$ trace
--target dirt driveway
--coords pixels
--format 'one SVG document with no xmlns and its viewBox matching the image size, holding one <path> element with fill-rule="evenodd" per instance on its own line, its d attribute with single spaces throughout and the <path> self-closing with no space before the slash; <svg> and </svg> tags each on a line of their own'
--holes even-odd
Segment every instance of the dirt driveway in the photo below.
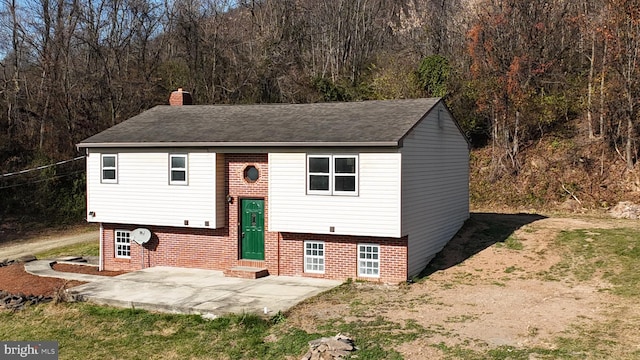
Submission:
<svg viewBox="0 0 640 360">
<path fill-rule="evenodd" d="M 27 236 L 23 238 L 9 241 L 0 241 L 0 261 L 7 259 L 16 259 L 25 255 L 30 255 L 60 247 L 83 242 L 95 241 L 99 241 L 99 231 L 92 226 L 81 226 L 71 230 L 59 231 L 55 231 L 45 235 Z"/>
<path fill-rule="evenodd" d="M 640 320 L 640 311 L 637 304 L 603 291 L 611 286 L 600 279 L 576 283 L 569 280 L 548 280 L 544 275 L 562 259 L 552 247 L 552 242 L 560 231 L 578 229 L 640 228 L 638 221 L 600 219 L 546 218 L 537 215 L 474 213 L 469 227 L 446 247 L 442 255 L 422 280 L 410 286 L 386 287 L 357 284 L 359 291 L 351 292 L 346 300 L 329 296 L 296 308 L 289 318 L 298 326 L 309 331 L 316 331 L 316 323 L 336 321 L 356 321 L 382 319 L 405 328 L 413 323 L 423 328 L 416 339 L 399 344 L 396 348 L 406 359 L 432 359 L 449 358 L 439 348 L 438 344 L 443 344 L 449 349 L 461 346 L 465 349 L 482 352 L 502 346 L 550 349 L 556 347 L 558 337 L 583 336 L 594 327 L 590 324 L 598 324 L 604 335 L 631 347 L 620 352 L 625 355 L 640 348 L 640 332 L 636 331 Z M 517 238 L 517 243 L 510 248 L 509 242 Z M 504 227 L 496 231 L 495 224 L 500 224 Z M 593 341 L 608 341 L 605 337 Z M 579 358 L 593 358 L 577 354 Z M 613 329 L 608 323 L 615 323 Z"/>
</svg>

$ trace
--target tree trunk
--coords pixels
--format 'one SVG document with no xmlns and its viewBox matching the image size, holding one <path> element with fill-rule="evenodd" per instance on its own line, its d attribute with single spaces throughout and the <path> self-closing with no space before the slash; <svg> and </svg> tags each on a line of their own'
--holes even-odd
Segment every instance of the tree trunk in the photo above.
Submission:
<svg viewBox="0 0 640 360">
<path fill-rule="evenodd" d="M 594 139 L 594 133 L 592 119 L 592 106 L 593 80 L 594 70 L 595 48 L 595 30 L 592 34 L 591 49 L 591 54 L 589 58 L 590 63 L 588 79 L 587 109 L 587 117 L 588 135 L 590 139 Z"/>
<path fill-rule="evenodd" d="M 605 36 L 604 43 L 603 53 L 602 60 L 602 65 L 600 79 L 600 100 L 599 121 L 599 125 L 600 137 L 604 139 L 605 133 L 605 116 L 604 118 L 605 110 L 605 84 L 606 70 L 607 48 L 607 41 Z"/>
<path fill-rule="evenodd" d="M 632 170 L 634 165 L 633 153 L 632 150 L 633 128 L 633 122 L 631 118 L 631 114 L 630 113 L 628 118 L 627 125 L 627 138 L 625 150 L 626 159 L 627 167 L 628 170 Z"/>
</svg>

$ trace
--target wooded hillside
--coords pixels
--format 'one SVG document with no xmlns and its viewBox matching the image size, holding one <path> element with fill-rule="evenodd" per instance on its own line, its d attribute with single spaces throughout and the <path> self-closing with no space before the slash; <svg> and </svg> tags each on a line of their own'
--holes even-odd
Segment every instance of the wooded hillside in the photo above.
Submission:
<svg viewBox="0 0 640 360">
<path fill-rule="evenodd" d="M 480 204 L 498 203 L 515 206 L 550 206 L 571 200 L 586 208 L 601 207 L 632 195 L 640 183 L 636 173 L 640 88 L 638 60 L 640 45 L 640 0 L 547 1 L 483 0 L 183 0 L 162 2 L 154 0 L 0 0 L 0 220 L 41 219 L 75 221 L 84 218 L 84 162 L 80 160 L 18 175 L 2 175 L 83 155 L 75 149 L 75 143 L 157 104 L 165 104 L 171 91 L 181 86 L 192 93 L 196 104 L 286 102 L 349 101 L 433 96 L 444 97 L 476 148 L 473 153 L 472 200 Z"/>
</svg>

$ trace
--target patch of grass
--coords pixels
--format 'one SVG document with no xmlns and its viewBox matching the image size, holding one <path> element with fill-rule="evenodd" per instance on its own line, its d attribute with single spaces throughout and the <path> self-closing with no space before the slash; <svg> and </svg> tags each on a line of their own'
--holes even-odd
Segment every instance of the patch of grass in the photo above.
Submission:
<svg viewBox="0 0 640 360">
<path fill-rule="evenodd" d="M 515 266 L 509 266 L 503 271 L 506 273 L 512 273 L 516 271 L 521 271 L 522 269 Z"/>
<path fill-rule="evenodd" d="M 270 320 L 273 324 L 277 324 L 284 323 L 286 320 L 286 316 L 280 311 L 277 312 L 277 313 L 270 318 Z"/>
<path fill-rule="evenodd" d="M 608 320 L 603 322 L 587 322 L 579 324 L 575 324 L 566 332 L 566 336 L 556 339 L 557 346 L 568 352 L 583 356 L 583 358 L 598 359 L 640 359 L 640 349 L 636 346 L 629 346 L 628 339 L 625 343 L 625 334 L 632 334 L 637 332 L 637 324 L 640 319 L 636 317 L 631 319 L 631 321 L 623 321 L 620 318 L 628 315 L 627 310 L 622 308 L 614 311 L 614 316 Z"/>
<path fill-rule="evenodd" d="M 523 250 L 524 248 L 523 244 L 522 243 L 518 238 L 513 235 L 511 235 L 505 239 L 504 242 L 500 242 L 496 243 L 496 247 L 502 248 L 500 247 L 502 247 L 513 250 Z"/>
<path fill-rule="evenodd" d="M 360 359 L 402 359 L 402 356 L 396 351 L 391 349 L 392 347 L 403 343 L 412 341 L 422 336 L 427 336 L 435 332 L 425 328 L 412 319 L 406 320 L 404 324 L 394 322 L 387 320 L 380 316 L 378 316 L 370 320 L 360 319 L 353 321 L 347 321 L 343 319 L 333 319 L 318 327 L 321 331 L 332 332 L 338 331 L 353 336 L 359 349 L 355 355 Z"/>
<path fill-rule="evenodd" d="M 459 272 L 461 273 L 456 273 L 453 278 L 456 283 L 461 284 L 472 285 L 477 278 L 477 276 L 472 273 L 468 272 Z"/>
<path fill-rule="evenodd" d="M 563 349 L 547 349 L 535 347 L 533 348 L 517 348 L 510 346 L 501 346 L 484 351 L 475 351 L 464 347 L 460 345 L 453 346 L 449 346 L 442 342 L 432 346 L 442 351 L 446 359 L 484 360 L 486 359 L 505 360 L 518 360 L 541 359 L 583 359 L 585 355 L 578 355 L 567 351 Z"/>
<path fill-rule="evenodd" d="M 613 293 L 626 297 L 635 297 L 640 296 L 640 250 L 640 230 L 625 228 L 612 229 L 582 230 L 562 231 L 556 239 L 555 244 L 563 251 L 563 260 L 551 268 L 544 276 L 560 278 L 572 277 L 579 281 L 586 281 L 598 276 L 614 284 Z"/>
<path fill-rule="evenodd" d="M 307 349 L 307 342 L 319 336 L 296 329 L 282 330 L 278 341 L 265 343 L 264 339 L 276 325 L 268 320 L 252 314 L 242 314 L 223 316 L 213 320 L 206 320 L 196 315 L 158 314 L 136 309 L 119 309 L 82 303 L 53 305 L 49 304 L 31 307 L 18 313 L 0 312 L 0 339 L 25 340 L 43 339 L 58 340 L 60 348 L 60 359 L 215 359 L 282 359 L 286 357 L 300 357 Z"/>
<path fill-rule="evenodd" d="M 68 256 L 99 256 L 99 243 L 95 241 L 88 242 L 84 242 L 56 248 L 46 251 L 35 254 L 38 259 L 48 259 L 61 257 Z"/>
<path fill-rule="evenodd" d="M 361 359 L 403 359 L 393 347 L 433 333 L 412 319 L 396 323 L 379 316 L 359 317 L 354 321 L 349 321 L 344 318 L 331 319 L 317 322 L 316 332 L 310 333 L 292 325 L 285 314 L 279 313 L 268 319 L 250 314 L 225 315 L 210 321 L 196 315 L 161 314 L 133 308 L 122 309 L 85 303 L 67 303 L 55 305 L 50 303 L 30 307 L 18 313 L 0 312 L 0 339 L 30 340 L 37 339 L 57 340 L 60 345 L 60 359 L 197 359 L 268 359 L 300 358 L 308 349 L 308 341 L 324 336 L 332 336 L 339 332 L 353 336 L 359 349 L 356 354 Z M 367 302 L 354 300 L 356 293 L 371 291 L 351 282 L 319 296 L 331 302 L 348 304 L 352 302 L 356 307 L 364 309 L 372 305 Z"/>
</svg>

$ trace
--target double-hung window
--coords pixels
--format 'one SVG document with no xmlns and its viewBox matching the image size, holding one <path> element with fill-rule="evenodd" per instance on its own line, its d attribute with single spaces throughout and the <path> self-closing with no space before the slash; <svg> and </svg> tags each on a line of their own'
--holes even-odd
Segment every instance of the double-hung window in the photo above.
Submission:
<svg viewBox="0 0 640 360">
<path fill-rule="evenodd" d="M 331 173 L 330 169 L 331 167 L 331 156 L 313 155 L 308 155 L 308 193 L 330 193 L 331 189 L 330 187 Z"/>
<path fill-rule="evenodd" d="M 187 177 L 188 169 L 188 158 L 186 154 L 170 154 L 169 159 L 169 183 L 172 185 L 184 185 L 188 184 L 188 175 Z"/>
<path fill-rule="evenodd" d="M 380 276 L 380 246 L 376 244 L 358 244 L 358 276 L 367 277 L 376 277 L 376 278 Z"/>
<path fill-rule="evenodd" d="M 305 241 L 304 244 L 305 249 L 304 260 L 304 271 L 308 273 L 321 273 L 321 274 L 325 272 L 325 261 L 324 242 L 320 241 Z"/>
<path fill-rule="evenodd" d="M 117 183 L 117 154 L 101 154 L 101 183 Z"/>
<path fill-rule="evenodd" d="M 357 155 L 307 155 L 307 194 L 338 195 L 358 195 L 358 159 Z"/>
<path fill-rule="evenodd" d="M 130 258 L 131 256 L 130 249 L 131 251 L 131 232 L 126 230 L 115 230 L 115 258 Z"/>
</svg>

